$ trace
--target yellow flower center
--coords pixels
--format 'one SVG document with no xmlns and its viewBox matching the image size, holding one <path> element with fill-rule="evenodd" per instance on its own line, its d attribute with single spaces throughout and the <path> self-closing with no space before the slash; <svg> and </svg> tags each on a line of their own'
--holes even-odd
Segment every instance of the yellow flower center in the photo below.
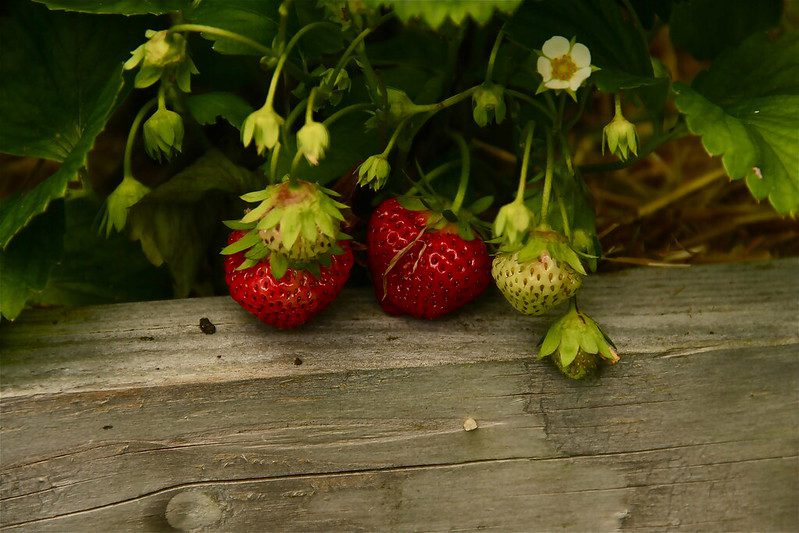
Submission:
<svg viewBox="0 0 799 533">
<path fill-rule="evenodd" d="M 571 79 L 578 69 L 577 66 L 569 54 L 566 54 L 551 61 L 552 69 L 552 78 L 555 79 L 567 81 Z"/>
</svg>

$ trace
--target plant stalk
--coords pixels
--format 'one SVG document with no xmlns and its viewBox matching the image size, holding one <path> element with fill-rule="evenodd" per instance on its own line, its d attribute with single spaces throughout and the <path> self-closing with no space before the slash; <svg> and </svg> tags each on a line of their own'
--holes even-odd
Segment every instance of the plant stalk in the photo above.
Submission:
<svg viewBox="0 0 799 533">
<path fill-rule="evenodd" d="M 131 125 L 126 143 L 123 159 L 123 178 L 133 178 L 132 167 L 132 152 L 137 132 L 145 116 L 158 102 L 158 98 L 153 98 L 144 104 L 135 117 Z"/>
</svg>

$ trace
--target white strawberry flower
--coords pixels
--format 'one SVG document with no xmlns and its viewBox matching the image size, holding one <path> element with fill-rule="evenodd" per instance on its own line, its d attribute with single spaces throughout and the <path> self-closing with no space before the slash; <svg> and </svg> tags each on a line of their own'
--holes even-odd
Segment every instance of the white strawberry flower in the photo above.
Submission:
<svg viewBox="0 0 799 533">
<path fill-rule="evenodd" d="M 591 66 L 591 55 L 589 50 L 585 45 L 569 40 L 562 36 L 554 36 L 544 43 L 537 64 L 537 69 L 543 80 L 536 93 L 540 93 L 547 89 L 560 90 L 565 90 L 573 97 L 575 92 L 591 74 L 595 68 Z"/>
</svg>

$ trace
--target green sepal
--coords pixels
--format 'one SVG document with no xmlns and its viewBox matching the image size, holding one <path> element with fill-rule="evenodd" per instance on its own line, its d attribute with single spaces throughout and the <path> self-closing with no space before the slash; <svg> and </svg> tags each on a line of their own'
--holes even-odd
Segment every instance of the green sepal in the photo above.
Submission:
<svg viewBox="0 0 799 533">
<path fill-rule="evenodd" d="M 468 210 L 474 215 L 478 215 L 484 212 L 489 208 L 490 208 L 494 201 L 494 196 L 486 196 L 477 200 L 469 206 Z"/>
<path fill-rule="evenodd" d="M 257 261 L 267 256 L 270 252 L 263 242 L 259 241 L 258 243 L 249 248 L 245 254 L 245 258 L 250 259 Z"/>
<path fill-rule="evenodd" d="M 262 190 L 249 192 L 242 195 L 239 197 L 243 200 L 250 203 L 263 201 L 270 197 L 273 191 L 268 188 Z"/>
<path fill-rule="evenodd" d="M 568 367 L 575 358 L 580 347 L 580 333 L 575 329 L 564 327 L 562 333 L 561 339 L 558 351 L 561 363 L 564 367 Z"/>
<path fill-rule="evenodd" d="M 560 343 L 562 330 L 560 321 L 557 321 L 550 327 L 545 336 L 541 345 L 537 358 L 541 359 L 552 354 L 558 347 Z"/>
<path fill-rule="evenodd" d="M 277 280 L 279 280 L 285 275 L 287 271 L 289 266 L 289 262 L 287 258 L 282 254 L 276 252 L 272 252 L 269 257 L 269 262 L 272 276 Z"/>
<path fill-rule="evenodd" d="M 316 279 L 321 277 L 321 272 L 320 267 L 318 263 L 311 263 L 304 265 L 303 268 L 313 275 Z"/>
<path fill-rule="evenodd" d="M 317 226 L 315 218 L 313 213 L 306 211 L 300 215 L 301 230 L 303 238 L 308 241 L 312 242 L 316 239 L 317 235 Z"/>
<path fill-rule="evenodd" d="M 457 225 L 459 237 L 466 241 L 470 241 L 475 239 L 475 233 L 471 226 L 467 222 L 459 221 Z"/>
<path fill-rule="evenodd" d="M 452 211 L 448 209 L 444 209 L 441 213 L 444 218 L 449 222 L 454 223 L 458 222 L 458 216 Z"/>
<path fill-rule="evenodd" d="M 327 214 L 336 219 L 340 221 L 344 221 L 344 217 L 339 210 L 339 209 L 332 200 L 331 202 L 324 202 L 320 203 L 322 210 Z"/>
<path fill-rule="evenodd" d="M 266 212 L 272 208 L 272 205 L 268 201 L 264 201 L 253 209 L 244 215 L 244 217 L 240 220 L 245 223 L 254 222 L 261 218 Z"/>
<path fill-rule="evenodd" d="M 282 241 L 287 250 L 293 246 L 300 234 L 302 227 L 300 219 L 300 213 L 295 210 L 286 210 L 285 215 L 281 221 L 280 226 Z"/>
<path fill-rule="evenodd" d="M 331 255 L 329 254 L 323 254 L 317 258 L 317 263 L 323 267 L 328 268 L 331 266 Z"/>
<path fill-rule="evenodd" d="M 223 222 L 223 224 L 230 229 L 235 230 L 248 230 L 252 229 L 256 226 L 254 222 L 248 223 L 241 222 L 240 220 L 228 220 Z"/>
<path fill-rule="evenodd" d="M 344 251 L 337 243 L 332 246 L 331 245 L 330 254 L 333 255 L 340 255 L 344 253 Z"/>
<path fill-rule="evenodd" d="M 283 210 L 276 207 L 271 210 L 258 222 L 256 227 L 260 230 L 267 230 L 272 228 L 276 226 L 281 220 L 283 214 Z"/>
<path fill-rule="evenodd" d="M 246 259 L 234 270 L 241 271 L 239 270 L 244 270 L 250 268 L 254 266 L 259 262 L 251 259 Z"/>
<path fill-rule="evenodd" d="M 260 242 L 260 237 L 256 231 L 251 231 L 235 242 L 230 244 L 223 248 L 220 252 L 223 255 L 231 255 L 242 251 L 251 247 Z"/>
<path fill-rule="evenodd" d="M 574 269 L 574 270 L 583 275 L 587 275 L 587 273 L 575 251 L 566 243 L 557 243 L 550 246 L 550 253 L 553 258 L 559 261 L 565 262 Z"/>
<path fill-rule="evenodd" d="M 410 211 L 421 211 L 428 210 L 429 208 L 420 197 L 408 196 L 397 197 L 397 200 L 401 206 Z"/>
<path fill-rule="evenodd" d="M 334 197 L 338 197 L 342 196 L 336 191 L 326 187 L 319 185 L 318 188 L 322 191 L 329 196 Z"/>
</svg>

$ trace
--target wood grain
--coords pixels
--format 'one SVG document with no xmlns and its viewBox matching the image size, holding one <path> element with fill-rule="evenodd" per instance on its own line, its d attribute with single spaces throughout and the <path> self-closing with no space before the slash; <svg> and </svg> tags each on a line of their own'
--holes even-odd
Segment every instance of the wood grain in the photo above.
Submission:
<svg viewBox="0 0 799 533">
<path fill-rule="evenodd" d="M 0 328 L 0 529 L 35 531 L 170 530 L 165 511 L 172 497 L 210 496 L 222 513 L 206 530 L 590 530 L 797 530 L 799 518 L 799 260 L 784 260 L 770 263 L 693 268 L 689 270 L 637 270 L 589 279 L 582 304 L 615 338 L 625 359 L 594 381 L 576 384 L 562 379 L 552 367 L 532 360 L 534 345 L 548 321 L 518 316 L 495 294 L 451 317 L 432 323 L 382 316 L 368 291 L 351 290 L 316 322 L 296 332 L 278 332 L 264 328 L 225 297 L 31 312 L 16 324 Z M 204 315 L 217 325 L 217 334 L 204 336 L 197 324 Z M 480 427 L 467 433 L 462 425 L 471 416 Z"/>
</svg>

